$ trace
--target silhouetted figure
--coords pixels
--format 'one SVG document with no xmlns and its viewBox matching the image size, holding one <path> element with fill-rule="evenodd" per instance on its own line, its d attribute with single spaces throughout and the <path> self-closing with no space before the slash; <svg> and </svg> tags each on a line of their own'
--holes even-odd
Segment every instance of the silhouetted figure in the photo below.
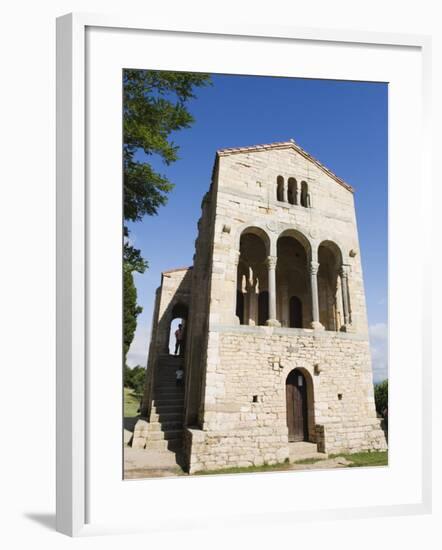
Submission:
<svg viewBox="0 0 442 550">
<path fill-rule="evenodd" d="M 177 356 L 180 351 L 180 356 L 182 351 L 183 335 L 183 328 L 182 324 L 178 324 L 178 328 L 175 332 L 176 343 L 175 346 L 175 356 L 176 354 Z"/>
</svg>

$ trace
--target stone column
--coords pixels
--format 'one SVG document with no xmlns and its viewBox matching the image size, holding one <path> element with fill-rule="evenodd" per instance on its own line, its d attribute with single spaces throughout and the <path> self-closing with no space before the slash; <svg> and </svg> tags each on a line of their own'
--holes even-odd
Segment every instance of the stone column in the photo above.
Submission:
<svg viewBox="0 0 442 550">
<path fill-rule="evenodd" d="M 310 266 L 310 279 L 311 285 L 312 307 L 312 328 L 317 329 L 324 329 L 323 325 L 319 322 L 319 308 L 318 291 L 317 276 L 319 267 L 319 263 L 316 261 L 311 261 Z"/>
<path fill-rule="evenodd" d="M 346 328 L 351 323 L 350 316 L 349 300 L 348 285 L 348 277 L 349 267 L 346 265 L 342 265 L 340 270 L 341 288 L 342 297 L 343 303 L 343 307 L 344 327 Z"/>
<path fill-rule="evenodd" d="M 282 326 L 287 327 L 289 326 L 288 301 L 288 283 L 284 283 L 280 285 L 280 310 L 281 322 Z"/>
<path fill-rule="evenodd" d="M 268 274 L 268 281 L 269 303 L 269 318 L 266 324 L 269 326 L 280 326 L 280 324 L 276 318 L 276 272 L 277 256 L 268 256 L 267 260 Z"/>
<path fill-rule="evenodd" d="M 299 182 L 296 182 L 295 191 L 295 203 L 296 205 L 300 205 L 301 191 L 301 186 Z"/>
</svg>

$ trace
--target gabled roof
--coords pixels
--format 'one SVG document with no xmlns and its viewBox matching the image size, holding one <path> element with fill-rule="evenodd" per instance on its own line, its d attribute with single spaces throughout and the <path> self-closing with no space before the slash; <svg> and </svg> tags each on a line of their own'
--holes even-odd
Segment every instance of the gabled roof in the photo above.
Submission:
<svg viewBox="0 0 442 550">
<path fill-rule="evenodd" d="M 183 271 L 191 270 L 194 267 L 192 266 L 189 266 L 185 267 L 176 268 L 168 270 L 162 272 L 162 275 L 165 275 L 176 272 Z"/>
<path fill-rule="evenodd" d="M 239 153 L 258 152 L 268 150 L 291 149 L 295 150 L 301 155 L 313 163 L 338 183 L 348 190 L 354 193 L 354 189 L 348 184 L 306 151 L 292 139 L 284 142 L 278 142 L 267 144 L 263 144 L 243 147 L 229 148 L 221 149 L 217 151 L 217 157 L 221 157 Z"/>
</svg>

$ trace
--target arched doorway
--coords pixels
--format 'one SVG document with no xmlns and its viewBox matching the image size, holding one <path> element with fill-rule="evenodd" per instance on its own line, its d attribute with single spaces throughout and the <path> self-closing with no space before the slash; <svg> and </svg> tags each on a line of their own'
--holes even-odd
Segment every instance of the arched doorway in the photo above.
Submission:
<svg viewBox="0 0 442 550">
<path fill-rule="evenodd" d="M 180 303 L 176 303 L 172 308 L 170 324 L 169 325 L 168 351 L 170 355 L 175 355 L 179 352 L 179 356 L 184 356 L 185 347 L 187 332 L 187 326 L 186 326 L 188 315 L 188 308 L 186 304 Z M 181 345 L 176 346 L 176 338 L 175 334 L 179 327 L 181 331 Z"/>
<path fill-rule="evenodd" d="M 292 328 L 302 328 L 303 326 L 302 301 L 296 296 L 291 296 L 289 304 L 289 326 Z"/>
<path fill-rule="evenodd" d="M 252 325 L 265 324 L 269 317 L 268 306 L 268 269 L 266 264 L 266 260 L 269 254 L 270 241 L 267 235 L 262 229 L 254 227 L 249 227 L 241 233 L 239 249 L 240 253 L 237 272 L 236 315 L 238 317 L 240 324 Z"/>
<path fill-rule="evenodd" d="M 309 272 L 309 264 L 311 256 L 310 244 L 304 236 L 297 231 L 289 230 L 282 233 L 278 239 L 277 246 L 276 284 L 277 308 L 277 317 L 284 327 L 301 328 L 309 326 L 312 320 L 311 307 L 311 292 Z"/>
<path fill-rule="evenodd" d="M 330 241 L 323 241 L 318 248 L 318 254 L 319 268 L 317 277 L 318 283 L 318 301 L 320 322 L 326 330 L 334 331 L 338 331 L 344 323 L 344 317 L 342 309 L 342 294 L 339 282 L 339 274 L 342 263 L 342 255 L 340 250 L 336 244 Z"/>
<path fill-rule="evenodd" d="M 295 369 L 289 373 L 286 382 L 286 406 L 287 416 L 288 438 L 289 442 L 308 441 L 309 437 L 308 420 L 308 405 L 307 382 L 305 377 L 300 369 Z"/>
</svg>

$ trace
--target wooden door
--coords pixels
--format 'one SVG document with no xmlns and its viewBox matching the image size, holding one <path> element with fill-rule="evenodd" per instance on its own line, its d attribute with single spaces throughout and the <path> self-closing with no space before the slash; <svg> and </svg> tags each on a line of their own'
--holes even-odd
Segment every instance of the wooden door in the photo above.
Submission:
<svg viewBox="0 0 442 550">
<path fill-rule="evenodd" d="M 289 442 L 304 441 L 308 440 L 307 405 L 307 391 L 305 378 L 301 371 L 296 369 L 288 375 L 286 382 L 286 396 L 287 418 L 288 433 L 289 437 Z"/>
</svg>

